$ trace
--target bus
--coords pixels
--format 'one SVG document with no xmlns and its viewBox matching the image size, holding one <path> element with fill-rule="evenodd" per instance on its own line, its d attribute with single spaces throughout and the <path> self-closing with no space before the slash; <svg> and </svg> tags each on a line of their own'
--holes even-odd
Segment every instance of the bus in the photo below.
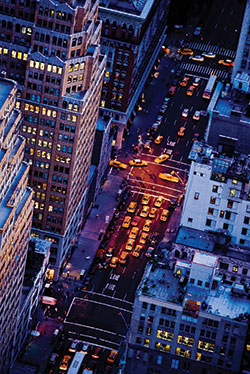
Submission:
<svg viewBox="0 0 250 374">
<path fill-rule="evenodd" d="M 86 356 L 86 354 L 82 352 L 76 352 L 70 366 L 68 371 L 67 374 L 78 374 L 80 369 L 85 356 Z"/>
<path fill-rule="evenodd" d="M 212 94 L 213 89 L 217 78 L 215 75 L 211 75 L 206 86 L 202 97 L 206 99 L 210 99 Z"/>
</svg>

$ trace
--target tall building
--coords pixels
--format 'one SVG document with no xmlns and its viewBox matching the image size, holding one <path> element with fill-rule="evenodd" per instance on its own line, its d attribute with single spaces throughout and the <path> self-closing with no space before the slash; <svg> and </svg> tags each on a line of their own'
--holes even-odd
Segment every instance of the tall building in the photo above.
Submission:
<svg viewBox="0 0 250 374">
<path fill-rule="evenodd" d="M 246 0 L 246 6 L 241 28 L 239 40 L 237 48 L 236 57 L 234 62 L 234 66 L 231 79 L 231 83 L 233 84 L 233 87 L 242 91 L 248 93 L 250 92 L 250 1 Z"/>
<path fill-rule="evenodd" d="M 177 372 L 181 374 L 193 373 L 202 374 L 239 374 L 244 349 L 250 310 L 249 289 L 247 292 L 242 284 L 235 283 L 229 284 L 218 277 L 218 255 L 196 250 L 190 260 L 177 259 L 171 268 L 168 264 L 148 264 L 143 277 L 136 293 L 128 338 L 128 355 L 126 373 L 132 373 L 136 372 L 165 374 L 168 367 L 167 373 L 171 374 Z"/>
<path fill-rule="evenodd" d="M 208 147 L 208 151 L 203 153 L 205 146 L 201 144 L 196 146 L 199 156 L 196 162 L 192 162 L 190 170 L 187 184 L 180 225 L 204 231 L 224 232 L 232 243 L 248 246 L 250 246 L 250 182 L 250 169 L 249 156 L 245 154 L 226 155 L 226 147 L 231 151 L 229 146 L 222 147 L 220 153 L 215 151 Z"/>
<path fill-rule="evenodd" d="M 15 109 L 17 86 L 14 81 L 0 78 L 0 132 L 1 136 L 0 155 L 0 173 L 1 177 L 0 184 L 0 292 L 0 372 L 5 373 L 10 365 L 20 302 L 22 294 L 22 290 L 31 225 L 33 208 L 32 195 L 31 187 L 27 187 L 29 166 L 27 163 L 23 162 L 25 143 L 24 137 L 18 135 L 18 130 L 22 122 L 20 110 Z"/>
<path fill-rule="evenodd" d="M 52 241 L 50 262 L 54 270 L 54 277 L 57 278 L 61 267 L 70 252 L 83 218 L 86 190 L 93 146 L 105 64 L 105 58 L 100 56 L 101 22 L 97 18 L 99 1 L 83 0 L 48 1 L 12 1 L 0 8 L 2 23 L 5 27 L 5 40 L 2 44 L 3 59 L 0 66 L 7 71 L 9 75 L 13 74 L 23 86 L 20 91 L 19 105 L 24 115 L 24 120 L 20 132 L 26 137 L 25 160 L 31 165 L 29 183 L 34 189 L 35 206 L 32 233 L 37 237 Z"/>
<path fill-rule="evenodd" d="M 141 96 L 145 83 L 148 78 L 164 42 L 167 25 L 167 14 L 170 0 L 151 0 L 131 1 L 123 0 L 119 1 L 113 0 L 100 0 L 99 16 L 103 23 L 101 42 L 101 50 L 107 57 L 107 61 L 101 100 L 101 106 L 100 115 L 108 115 L 112 117 L 113 125 L 117 127 L 117 133 L 115 147 L 121 148 L 124 130 L 131 119 L 137 103 Z"/>
</svg>

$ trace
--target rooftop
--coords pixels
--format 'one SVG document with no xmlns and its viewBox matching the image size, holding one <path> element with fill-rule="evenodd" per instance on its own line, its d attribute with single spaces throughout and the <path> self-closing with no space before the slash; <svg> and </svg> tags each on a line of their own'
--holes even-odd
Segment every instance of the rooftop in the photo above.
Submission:
<svg viewBox="0 0 250 374">
<path fill-rule="evenodd" d="M 15 82 L 10 80 L 0 78 L 0 108 L 1 108 L 8 97 L 8 96 L 15 85 Z"/>
<path fill-rule="evenodd" d="M 175 242 L 176 244 L 180 244 L 207 251 L 212 252 L 214 247 L 215 241 L 216 239 L 214 234 L 211 234 L 207 232 L 187 227 L 183 226 L 182 225 L 179 229 Z"/>
<path fill-rule="evenodd" d="M 205 266 L 214 268 L 216 266 L 218 259 L 218 257 L 214 255 L 204 252 L 196 251 L 194 255 L 193 262 L 193 263 L 201 265 L 205 265 Z"/>
<path fill-rule="evenodd" d="M 99 10 L 106 9 L 104 8 L 120 12 L 125 13 L 128 15 L 140 16 L 144 18 L 146 18 L 147 15 L 154 1 L 155 0 L 129 0 L 131 1 L 125 0 L 100 0 L 100 5 L 98 6 L 102 9 Z"/>
<path fill-rule="evenodd" d="M 220 283 L 211 290 L 204 288 L 191 285 L 184 286 L 182 279 L 183 277 L 174 274 L 174 271 L 170 269 L 165 269 L 158 267 L 153 268 L 153 264 L 148 264 L 141 282 L 137 290 L 138 295 L 143 295 L 167 302 L 171 302 L 182 306 L 183 313 L 195 318 L 197 318 L 200 311 L 210 313 L 215 315 L 219 315 L 233 319 L 241 320 L 245 313 L 250 313 L 250 300 L 242 285 L 237 286 Z"/>
</svg>

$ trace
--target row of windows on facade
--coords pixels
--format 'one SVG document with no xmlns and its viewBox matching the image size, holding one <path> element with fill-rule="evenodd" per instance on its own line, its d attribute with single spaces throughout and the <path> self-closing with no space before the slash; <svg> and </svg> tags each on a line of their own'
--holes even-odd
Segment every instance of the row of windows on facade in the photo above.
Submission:
<svg viewBox="0 0 250 374">
<path fill-rule="evenodd" d="M 43 45 L 39 45 L 35 44 L 33 46 L 33 52 L 37 52 L 38 51 L 42 54 L 46 56 L 56 56 L 64 60 L 66 59 L 66 51 L 56 50 L 52 48 L 51 50 L 47 47 Z M 80 56 L 80 54 L 77 54 L 77 56 Z M 72 56 L 70 57 L 74 57 L 76 56 Z"/>
<path fill-rule="evenodd" d="M 70 168 L 69 170 L 69 168 L 57 165 L 54 166 L 54 171 L 58 173 L 69 175 Z M 45 173 L 41 171 L 35 170 L 33 170 L 33 175 L 38 178 L 48 180 L 49 175 L 46 171 Z M 60 176 L 57 177 L 53 175 L 53 181 L 60 183 L 67 184 L 68 184 L 68 177 L 67 179 L 64 175 L 63 180 L 63 182 Z M 26 156 L 24 159 L 25 162 L 29 163 L 29 160 Z M 29 173 L 32 174 L 32 170 L 30 169 Z M 42 167 L 45 168 L 45 165 Z M 31 161 L 32 163 L 32 160 Z M 40 166 L 41 168 L 41 165 Z M 55 178 L 57 179 L 54 179 Z"/>
<path fill-rule="evenodd" d="M 75 126 L 71 126 L 68 124 L 60 123 L 58 128 L 62 131 L 68 132 L 75 133 L 76 129 L 76 127 Z M 55 132 L 41 129 L 39 131 L 39 135 L 42 136 L 48 137 L 52 139 L 54 138 L 54 133 Z M 30 127 L 32 126 L 23 125 L 22 130 L 29 133 L 36 134 L 37 132 L 37 127 Z M 55 128 L 56 124 L 55 121 L 53 121 L 41 119 L 40 122 L 41 125 L 49 126 L 50 127 Z M 25 116 L 25 121 L 32 123 L 38 123 L 38 117 L 29 116 Z M 70 143 L 71 141 L 72 140 L 70 136 Z"/>
<path fill-rule="evenodd" d="M 37 139 L 32 137 L 26 137 L 26 143 L 29 144 L 35 145 L 36 144 L 40 147 L 52 149 L 53 145 L 53 142 L 50 142 L 46 140 Z M 68 143 L 74 143 L 74 138 L 75 137 L 66 135 L 60 134 L 58 134 L 58 140 L 62 142 Z M 40 137 L 41 136 L 49 137 L 49 133 L 47 130 L 48 135 L 40 135 L 40 134 L 44 134 L 44 132 L 45 131 L 41 130 L 39 132 Z M 61 151 L 62 150 L 62 146 L 61 144 L 57 144 L 57 151 Z M 62 151 L 65 152 L 67 152 L 67 150 Z M 69 153 L 72 153 L 72 151 L 69 151 Z M 24 124 L 23 128 L 25 126 Z"/>
<path fill-rule="evenodd" d="M 27 20 L 34 21 L 34 14 L 30 12 L 24 12 L 23 10 L 19 10 L 17 13 L 14 8 L 7 7 L 3 7 L 3 5 L 0 5 L 0 13 L 3 13 L 9 15 L 13 17 L 17 17 L 22 19 L 23 18 Z"/>
<path fill-rule="evenodd" d="M 25 25 L 16 24 L 15 27 L 15 32 L 19 33 L 26 34 L 29 36 L 33 35 L 32 34 L 32 28 Z M 1 26 L 3 29 L 12 30 L 13 25 L 12 22 L 8 21 L 8 23 L 6 20 L 2 20 L 1 25 Z"/>
<path fill-rule="evenodd" d="M 57 111 L 49 108 L 41 107 L 31 104 L 25 103 L 24 108 L 25 112 L 26 111 L 34 112 L 38 114 L 40 113 L 45 116 L 50 117 L 57 118 Z M 73 115 L 67 114 L 67 119 L 69 121 L 76 122 L 77 120 L 77 116 Z M 71 103 L 64 102 L 68 104 L 67 105 L 71 104 L 74 105 Z M 66 119 L 66 118 L 62 118 L 62 113 L 61 115 L 61 119 Z M 19 106 L 20 108 L 20 103 Z M 66 117 L 66 113 L 65 116 Z M 18 106 L 17 107 L 18 109 Z"/>
<path fill-rule="evenodd" d="M 231 271 L 235 273 L 240 273 L 239 269 L 240 271 L 241 269 L 241 274 L 243 275 L 247 275 L 248 273 L 248 269 L 246 268 L 240 268 L 239 266 L 235 265 L 227 264 L 229 263 L 220 262 L 219 267 L 221 269 L 225 270 L 229 270 L 230 267 L 231 269 Z"/>
<path fill-rule="evenodd" d="M 73 149 L 72 147 L 68 147 L 60 144 L 57 144 L 57 151 L 60 152 L 72 154 L 73 153 Z M 36 156 L 38 157 L 45 158 L 49 160 L 51 159 L 51 153 L 49 152 L 43 151 L 39 149 L 37 149 L 36 152 Z M 34 155 L 35 153 L 35 149 L 30 147 L 26 147 L 25 150 L 25 152 L 31 155 Z M 39 143 L 42 144 L 41 147 L 45 147 L 45 143 L 47 143 L 47 145 L 46 147 L 50 149 L 52 148 L 52 144 L 46 142 L 38 141 L 37 144 L 39 147 Z"/>
<path fill-rule="evenodd" d="M 52 8 L 49 8 L 41 6 L 39 8 L 38 14 L 46 17 L 59 19 L 65 21 L 71 21 L 72 19 L 72 13 L 68 13 L 60 11 L 56 11 Z"/>
<path fill-rule="evenodd" d="M 29 100 L 39 103 L 41 103 L 56 106 L 58 107 L 59 103 L 59 100 L 50 98 L 45 96 L 37 95 L 27 92 L 26 95 L 26 99 Z M 63 101 L 62 105 L 63 109 L 65 109 L 73 111 L 78 112 L 79 108 L 78 104 L 75 104 L 71 102 Z M 60 89 L 55 89 L 52 87 L 45 86 L 45 89 L 46 93 L 47 93 L 54 96 L 59 96 Z"/>
</svg>

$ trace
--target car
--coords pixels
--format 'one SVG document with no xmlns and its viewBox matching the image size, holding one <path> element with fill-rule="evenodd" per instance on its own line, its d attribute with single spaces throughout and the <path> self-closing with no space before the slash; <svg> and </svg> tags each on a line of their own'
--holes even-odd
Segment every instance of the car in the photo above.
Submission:
<svg viewBox="0 0 250 374">
<path fill-rule="evenodd" d="M 202 28 L 201 26 L 197 26 L 194 31 L 193 34 L 195 36 L 199 36 L 201 34 Z"/>
<path fill-rule="evenodd" d="M 137 202 L 131 201 L 127 209 L 127 212 L 132 213 L 134 213 L 136 209 L 137 205 Z"/>
<path fill-rule="evenodd" d="M 142 232 L 141 237 L 140 235 L 139 243 L 142 244 L 146 244 L 149 234 L 145 232 Z"/>
<path fill-rule="evenodd" d="M 198 87 L 200 83 L 201 79 L 198 77 L 197 76 L 194 80 L 192 85 L 196 87 Z"/>
<path fill-rule="evenodd" d="M 191 56 L 188 58 L 194 61 L 204 62 L 202 61 L 204 61 L 204 57 L 200 55 L 194 55 L 196 56 Z"/>
<path fill-rule="evenodd" d="M 97 346 L 95 346 L 92 353 L 92 358 L 96 360 L 99 359 L 100 356 L 102 352 L 102 348 Z"/>
<path fill-rule="evenodd" d="M 179 178 L 170 174 L 166 173 L 160 173 L 159 176 L 160 179 L 172 182 L 174 183 L 178 183 L 179 182 Z"/>
<path fill-rule="evenodd" d="M 164 114 L 167 108 L 167 104 L 163 104 L 161 107 L 159 112 L 162 114 Z"/>
<path fill-rule="evenodd" d="M 121 161 L 115 160 L 110 160 L 109 165 L 110 166 L 111 166 L 122 169 L 126 170 L 127 169 L 127 165 L 123 163 L 119 162 Z"/>
<path fill-rule="evenodd" d="M 161 207 L 161 206 L 163 203 L 165 199 L 163 198 L 165 197 L 160 196 L 158 197 L 157 198 L 155 202 L 154 201 L 154 206 L 157 207 Z"/>
<path fill-rule="evenodd" d="M 73 340 L 71 343 L 70 347 L 69 348 L 69 352 L 75 353 L 76 352 L 80 342 L 79 340 Z"/>
<path fill-rule="evenodd" d="M 166 222 L 169 216 L 169 210 L 165 209 L 163 209 L 160 217 L 160 221 L 162 222 Z"/>
<path fill-rule="evenodd" d="M 195 90 L 195 86 L 191 85 L 188 89 L 186 93 L 188 96 L 192 96 Z"/>
<path fill-rule="evenodd" d="M 134 246 L 135 240 L 133 239 L 128 239 L 127 244 L 126 242 L 125 250 L 129 251 L 133 251 L 132 250 Z"/>
<path fill-rule="evenodd" d="M 141 211 L 140 213 L 140 217 L 146 218 L 148 216 L 150 208 L 148 207 L 150 206 L 144 206 Z"/>
<path fill-rule="evenodd" d="M 154 123 L 152 126 L 152 131 L 157 131 L 160 126 L 160 124 L 158 123 Z"/>
<path fill-rule="evenodd" d="M 226 66 L 234 66 L 234 61 L 230 59 L 225 59 L 227 60 L 219 60 L 218 63 L 223 65 Z"/>
<path fill-rule="evenodd" d="M 190 55 L 192 56 L 194 52 L 193 53 L 192 49 L 188 48 L 182 48 L 178 50 L 178 53 L 184 55 Z"/>
<path fill-rule="evenodd" d="M 167 103 L 171 100 L 170 99 L 169 97 L 165 97 L 164 100 L 164 104 L 169 104 Z"/>
<path fill-rule="evenodd" d="M 189 109 L 188 108 L 184 108 L 182 112 L 182 117 L 187 118 L 189 113 Z"/>
<path fill-rule="evenodd" d="M 192 141 L 195 142 L 199 141 L 199 133 L 194 133 L 194 137 L 193 137 Z"/>
<path fill-rule="evenodd" d="M 64 355 L 64 356 L 60 364 L 59 369 L 63 371 L 66 371 L 68 369 L 69 363 L 71 359 L 71 356 L 69 355 Z"/>
<path fill-rule="evenodd" d="M 89 350 L 90 346 L 88 343 L 83 342 L 81 348 L 80 352 L 87 354 Z"/>
<path fill-rule="evenodd" d="M 122 227 L 124 228 L 128 228 L 131 222 L 131 217 L 129 216 L 125 216 L 124 221 L 123 219 Z"/>
<path fill-rule="evenodd" d="M 152 234 L 150 238 L 150 243 L 153 245 L 155 245 L 159 239 L 159 234 L 160 233 L 156 232 Z"/>
<path fill-rule="evenodd" d="M 198 110 L 196 110 L 193 116 L 194 121 L 195 120 L 199 120 L 200 118 L 200 111 Z"/>
<path fill-rule="evenodd" d="M 144 194 L 142 200 L 141 201 L 142 205 L 148 205 L 150 201 L 151 197 L 149 194 Z"/>
<path fill-rule="evenodd" d="M 53 352 L 50 357 L 49 360 L 49 364 L 53 366 L 55 365 L 59 357 L 59 354 L 58 354 L 54 352 Z"/>
<path fill-rule="evenodd" d="M 152 222 L 151 220 L 146 220 L 146 221 L 142 229 L 144 232 L 149 232 L 150 230 L 150 229 Z"/>
<path fill-rule="evenodd" d="M 149 247 L 146 252 L 145 255 L 145 256 L 151 258 L 149 257 L 153 257 L 152 256 L 154 249 L 153 247 Z"/>
<path fill-rule="evenodd" d="M 185 87 L 186 87 L 189 81 L 189 77 L 185 76 L 181 82 L 180 81 L 180 86 Z"/>
<path fill-rule="evenodd" d="M 154 159 L 154 162 L 160 164 L 164 162 L 170 158 L 170 155 L 166 154 L 163 154 Z"/>
<path fill-rule="evenodd" d="M 125 265 L 128 259 L 128 254 L 129 256 L 128 252 L 124 251 L 122 251 L 120 256 L 119 259 L 119 263 Z"/>
<path fill-rule="evenodd" d="M 82 374 L 93 374 L 93 370 L 89 368 L 86 368 L 84 369 Z"/>
<path fill-rule="evenodd" d="M 144 247 L 140 245 L 136 245 L 135 249 L 132 251 L 132 256 L 135 257 L 139 257 L 140 255 L 141 249 Z"/>
<path fill-rule="evenodd" d="M 203 51 L 202 56 L 209 58 L 215 58 L 216 56 L 216 54 L 212 52 L 204 52 Z"/>
<path fill-rule="evenodd" d="M 129 161 L 129 165 L 134 166 L 147 166 L 148 164 L 147 162 L 139 159 L 134 159 Z"/>
<path fill-rule="evenodd" d="M 160 144 L 162 142 L 163 138 L 163 136 L 159 135 L 158 135 L 154 141 L 155 144 Z"/>
<path fill-rule="evenodd" d="M 112 258 L 109 265 L 111 268 L 116 268 L 117 266 L 118 261 L 119 261 L 118 257 L 114 257 L 116 256 L 112 257 Z"/>
<path fill-rule="evenodd" d="M 140 221 L 140 217 L 138 216 L 134 216 L 131 223 L 132 226 L 137 226 Z"/>
<path fill-rule="evenodd" d="M 156 119 L 156 123 L 157 123 L 161 124 L 163 117 L 162 115 L 158 115 Z"/>
<path fill-rule="evenodd" d="M 107 251 L 106 252 L 106 257 L 111 258 L 113 255 L 113 249 L 114 251 L 113 247 L 109 247 Z"/>
<path fill-rule="evenodd" d="M 137 227 L 133 227 L 130 232 L 129 237 L 129 239 L 136 239 L 137 235 L 139 231 L 139 228 Z"/>
<path fill-rule="evenodd" d="M 107 359 L 107 363 L 111 364 L 115 364 L 114 363 L 116 360 L 118 353 L 117 351 L 113 350 L 112 350 L 109 355 Z"/>
<path fill-rule="evenodd" d="M 184 196 L 185 195 L 181 194 L 178 196 L 177 202 L 177 206 L 180 206 L 183 200 Z"/>
<path fill-rule="evenodd" d="M 108 268 L 110 264 L 110 260 L 111 260 L 110 258 L 106 258 L 104 261 L 99 263 L 98 266 L 99 269 L 106 269 Z"/>
<path fill-rule="evenodd" d="M 149 214 L 149 218 L 154 219 L 156 215 L 157 209 L 156 207 L 152 207 Z"/>
<path fill-rule="evenodd" d="M 178 134 L 177 132 L 178 136 L 182 137 L 186 134 L 185 133 L 186 128 L 183 126 L 182 125 L 179 129 Z"/>
<path fill-rule="evenodd" d="M 171 86 L 168 91 L 168 95 L 174 96 L 172 95 L 174 95 L 176 90 L 176 86 Z"/>
</svg>

